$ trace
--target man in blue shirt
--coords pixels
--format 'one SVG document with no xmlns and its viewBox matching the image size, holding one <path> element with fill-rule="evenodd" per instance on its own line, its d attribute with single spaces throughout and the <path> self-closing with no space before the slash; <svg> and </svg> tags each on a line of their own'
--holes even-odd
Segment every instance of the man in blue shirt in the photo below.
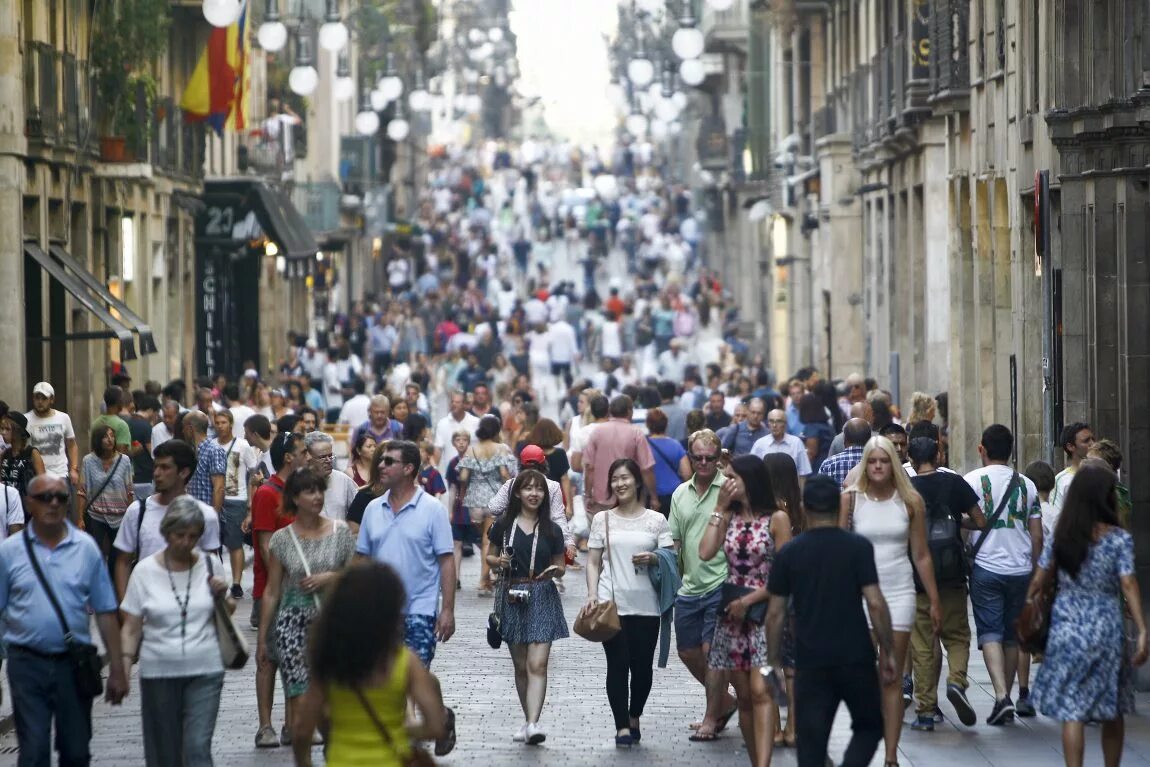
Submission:
<svg viewBox="0 0 1150 767">
<path fill-rule="evenodd" d="M 29 557 L 29 545 L 59 604 L 73 640 L 90 644 L 88 607 L 94 611 L 107 654 L 109 669 L 105 698 L 118 705 L 128 692 L 128 680 L 121 651 L 116 598 L 99 548 L 92 537 L 67 522 L 68 490 L 64 480 L 45 474 L 30 481 L 25 501 L 32 520 L 27 530 L 0 543 L 0 611 L 8 610 L 2 636 L 8 646 L 9 676 L 21 764 L 46 765 L 50 762 L 52 725 L 55 718 L 56 744 L 61 765 L 88 765 L 90 757 L 92 699 L 82 695 L 77 688 L 75 672 L 59 619 Z"/>
</svg>

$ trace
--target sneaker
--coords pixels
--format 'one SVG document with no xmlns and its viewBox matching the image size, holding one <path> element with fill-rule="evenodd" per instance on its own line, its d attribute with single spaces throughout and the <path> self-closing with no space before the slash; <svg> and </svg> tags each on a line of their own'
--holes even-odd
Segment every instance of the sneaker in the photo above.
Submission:
<svg viewBox="0 0 1150 767">
<path fill-rule="evenodd" d="M 1009 697 L 996 702 L 991 713 L 987 719 L 987 724 L 996 726 L 1005 724 L 1013 720 L 1015 709 L 1014 705 Z"/>
<path fill-rule="evenodd" d="M 280 734 L 280 743 L 284 746 L 290 746 L 292 741 L 290 728 L 285 724 L 282 728 Z"/>
<path fill-rule="evenodd" d="M 526 742 L 527 738 L 527 734 L 528 724 L 524 723 L 513 736 L 513 742 Z"/>
<path fill-rule="evenodd" d="M 546 740 L 546 735 L 537 723 L 529 723 L 526 728 L 526 743 L 529 745 L 537 745 L 542 743 Z"/>
<path fill-rule="evenodd" d="M 902 685 L 902 694 L 904 706 L 904 709 L 909 707 L 913 702 L 913 681 L 911 675 L 904 675 Z"/>
<path fill-rule="evenodd" d="M 944 715 L 940 708 L 936 705 L 933 712 L 932 717 L 933 721 L 937 724 L 945 721 Z"/>
<path fill-rule="evenodd" d="M 269 725 L 260 728 L 255 737 L 255 746 L 258 748 L 275 748 L 281 745 L 279 740 L 276 736 L 274 728 Z"/>
<path fill-rule="evenodd" d="M 1020 717 L 1032 717 L 1036 716 L 1036 710 L 1031 701 L 1029 693 L 1021 695 L 1015 707 L 1015 714 Z"/>
<path fill-rule="evenodd" d="M 470 543 L 463 543 L 461 551 L 463 557 L 469 557 L 474 556 L 475 552 L 473 545 Z"/>
<path fill-rule="evenodd" d="M 918 715 L 910 726 L 912 730 L 918 731 L 931 732 L 934 730 L 935 722 L 934 717 L 928 714 L 926 715 Z"/>
<path fill-rule="evenodd" d="M 947 684 L 947 696 L 949 701 L 954 708 L 959 719 L 965 726 L 974 726 L 978 720 L 975 712 L 966 695 L 965 691 L 960 685 L 954 684 Z"/>
<path fill-rule="evenodd" d="M 231 587 L 230 596 L 234 599 L 241 599 L 243 596 L 243 589 L 241 585 L 237 583 L 233 583 Z"/>
</svg>

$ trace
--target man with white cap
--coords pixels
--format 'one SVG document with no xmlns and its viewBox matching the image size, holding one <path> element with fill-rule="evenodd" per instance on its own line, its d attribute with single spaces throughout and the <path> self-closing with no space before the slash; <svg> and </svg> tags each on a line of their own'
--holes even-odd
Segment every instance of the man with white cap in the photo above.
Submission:
<svg viewBox="0 0 1150 767">
<path fill-rule="evenodd" d="M 32 446 L 40 452 L 44 462 L 46 473 L 67 480 L 73 493 L 79 482 L 79 454 L 72 423 L 68 414 L 54 408 L 54 387 L 45 380 L 34 385 L 32 399 L 33 409 L 26 413 Z"/>
</svg>

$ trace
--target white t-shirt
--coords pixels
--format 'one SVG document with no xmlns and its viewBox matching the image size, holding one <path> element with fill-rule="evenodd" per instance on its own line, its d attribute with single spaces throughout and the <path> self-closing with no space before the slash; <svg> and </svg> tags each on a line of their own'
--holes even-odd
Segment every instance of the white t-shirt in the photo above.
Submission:
<svg viewBox="0 0 1150 767">
<path fill-rule="evenodd" d="M 473 441 L 475 440 L 475 433 L 478 427 L 480 419 L 472 414 L 465 412 L 463 419 L 458 421 L 449 413 L 438 421 L 435 427 L 433 446 L 441 450 L 444 467 L 449 460 L 451 456 L 455 455 L 454 449 L 450 450 L 452 437 L 455 431 L 465 429 L 470 433 Z"/>
<path fill-rule="evenodd" d="M 536 297 L 533 297 L 524 304 L 524 315 L 525 321 L 529 326 L 533 326 L 546 323 L 548 318 L 548 311 L 545 303 Z"/>
<path fill-rule="evenodd" d="M 250 457 L 251 449 L 250 445 L 242 438 L 234 437 L 231 441 L 226 443 L 214 440 L 225 452 L 226 457 L 225 486 L 225 500 L 236 501 L 247 501 L 247 486 L 249 469 L 254 464 Z"/>
<path fill-rule="evenodd" d="M 646 508 L 641 516 L 632 519 L 620 516 L 612 510 L 596 514 L 592 521 L 588 544 L 589 548 L 605 549 L 597 593 L 599 600 L 615 600 L 619 615 L 660 615 L 658 597 L 650 579 L 647 565 L 637 565 L 632 562 L 632 555 L 674 545 L 667 518 L 655 511 Z M 606 546 L 608 513 L 610 517 L 610 549 Z"/>
<path fill-rule="evenodd" d="M 66 450 L 66 439 L 76 439 L 72 423 L 68 414 L 53 409 L 51 416 L 39 417 L 34 410 L 26 413 L 31 446 L 36 448 L 41 454 L 46 472 L 58 478 L 68 478 L 68 458 Z"/>
<path fill-rule="evenodd" d="M 1004 510 L 991 529 L 983 533 L 972 533 L 971 544 L 977 545 L 982 535 L 987 537 L 977 553 L 976 565 L 998 575 L 1029 575 L 1032 570 L 1032 544 L 1028 524 L 1030 519 L 1041 519 L 1042 513 L 1038 493 L 1033 483 L 1024 475 L 1018 474 L 1022 488 L 1016 483 Z M 980 506 L 988 521 L 997 509 L 1013 473 L 1011 466 L 992 464 L 969 473 L 964 477 L 980 499 Z"/>
<path fill-rule="evenodd" d="M 208 582 L 209 574 L 205 559 L 206 555 L 200 555 L 189 571 L 169 573 L 157 556 L 150 556 L 140 561 L 132 572 L 121 608 L 125 612 L 143 619 L 143 635 L 139 652 L 139 675 L 143 678 L 187 677 L 222 672 L 223 668 L 214 622 L 214 605 Z M 187 619 L 182 631 L 179 601 L 183 600 L 187 594 Z"/>
<path fill-rule="evenodd" d="M 232 405 L 229 409 L 233 417 L 233 431 L 237 434 L 242 434 L 244 426 L 248 418 L 256 414 L 254 409 L 246 405 Z"/>
<path fill-rule="evenodd" d="M 171 440 L 173 436 L 165 423 L 161 421 L 152 428 L 151 450 L 154 456 L 155 449 L 160 445 L 167 441 Z"/>
<path fill-rule="evenodd" d="M 346 520 L 348 509 L 359 489 L 352 478 L 343 472 L 334 470 L 328 479 L 327 486 L 324 496 L 323 516 L 336 520 Z"/>
<path fill-rule="evenodd" d="M 530 364 L 533 368 L 549 368 L 552 360 L 550 353 L 550 334 L 546 331 L 541 332 L 537 331 L 531 331 L 527 336 L 528 355 Z"/>
<path fill-rule="evenodd" d="M 603 323 L 600 329 L 601 333 L 600 340 L 600 356 L 603 358 L 620 359 L 622 355 L 622 342 L 620 325 L 617 321 L 611 320 Z"/>
<path fill-rule="evenodd" d="M 1055 508 L 1051 503 L 1045 501 L 1040 503 L 1041 507 L 1044 541 L 1053 540 L 1054 531 L 1062 509 Z"/>
<path fill-rule="evenodd" d="M 1055 518 L 1061 512 L 1065 499 L 1075 475 L 1075 469 L 1072 467 L 1067 467 L 1058 473 L 1055 478 L 1055 486 L 1049 496 L 1049 502 L 1055 513 Z"/>
<path fill-rule="evenodd" d="M 555 363 L 566 364 L 572 362 L 578 352 L 577 338 L 573 327 L 565 321 L 561 320 L 553 322 L 548 332 L 549 338 L 549 349 L 551 361 Z"/>
<path fill-rule="evenodd" d="M 363 394 L 356 394 L 345 402 L 342 406 L 338 420 L 338 423 L 350 425 L 356 427 L 368 420 L 368 415 L 370 407 L 370 398 Z"/>
<path fill-rule="evenodd" d="M 135 554 L 137 541 L 137 527 L 140 526 L 140 543 L 139 558 L 142 560 L 166 548 L 167 543 L 160 531 L 160 524 L 167 510 L 167 505 L 160 503 L 158 493 L 147 498 L 146 509 L 142 523 L 138 522 L 140 501 L 136 500 L 128 506 L 116 536 L 114 545 L 117 550 L 131 554 Z M 197 501 L 205 518 L 205 529 L 199 541 L 199 548 L 206 552 L 212 552 L 220 548 L 218 515 L 212 507 L 200 501 Z"/>
<path fill-rule="evenodd" d="M 0 526 L 0 540 L 4 540 L 8 535 L 8 528 L 13 525 L 24 525 L 26 520 L 21 497 L 17 489 L 8 485 L 3 485 L 4 493 L 4 522 Z"/>
</svg>

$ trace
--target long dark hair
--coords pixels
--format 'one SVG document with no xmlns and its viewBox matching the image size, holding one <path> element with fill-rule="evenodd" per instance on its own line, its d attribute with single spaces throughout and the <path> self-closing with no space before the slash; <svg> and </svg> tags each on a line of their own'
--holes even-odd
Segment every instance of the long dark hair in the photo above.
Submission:
<svg viewBox="0 0 1150 767">
<path fill-rule="evenodd" d="M 770 474 L 763 460 L 751 454 L 745 454 L 734 457 L 730 462 L 730 467 L 744 482 L 748 504 L 752 513 L 764 512 L 759 516 L 770 516 L 777 508 Z"/>
<path fill-rule="evenodd" d="M 404 626 L 402 611 L 406 603 L 406 596 L 402 580 L 391 567 L 373 560 L 368 560 L 350 565 L 326 595 L 322 609 L 310 629 L 310 671 L 314 682 L 334 683 L 349 687 L 360 684 L 385 664 L 390 667 L 397 652 L 403 649 L 402 643 Z"/>
<path fill-rule="evenodd" d="M 541 528 L 548 535 L 558 530 L 557 526 L 551 526 L 543 522 L 550 519 L 550 493 L 546 476 L 535 469 L 522 469 L 512 484 L 507 512 L 495 523 L 493 536 L 498 540 L 504 540 L 522 511 L 523 505 L 519 494 L 523 488 L 529 484 L 537 484 L 543 488 L 543 497 L 538 512 L 537 530 Z"/>
<path fill-rule="evenodd" d="M 1076 578 L 1094 540 L 1094 529 L 1099 524 L 1108 524 L 1116 527 L 1120 525 L 1117 513 L 1116 474 L 1101 462 L 1088 460 L 1083 462 L 1075 474 L 1067 494 L 1065 502 L 1054 531 L 1053 553 L 1056 566 Z"/>
<path fill-rule="evenodd" d="M 789 516 L 793 532 L 798 533 L 804 529 L 803 511 L 797 467 L 793 458 L 785 453 L 771 453 L 764 456 L 763 461 L 769 475 L 777 510 L 781 506 Z"/>
</svg>

